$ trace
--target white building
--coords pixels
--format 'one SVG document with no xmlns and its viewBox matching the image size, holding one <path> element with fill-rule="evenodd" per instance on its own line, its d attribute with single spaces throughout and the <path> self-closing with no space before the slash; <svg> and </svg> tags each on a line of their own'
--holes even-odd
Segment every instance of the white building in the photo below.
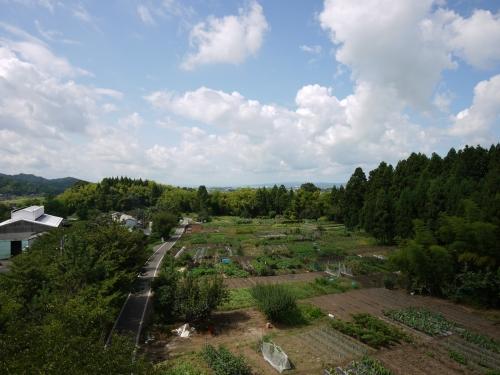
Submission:
<svg viewBox="0 0 500 375">
<path fill-rule="evenodd" d="M 45 214 L 44 210 L 44 206 L 31 206 L 24 208 L 15 210 L 11 212 L 11 218 L 5 221 L 0 223 L 0 240 L 10 241 L 11 255 L 18 255 L 22 250 L 22 241 L 28 241 L 36 235 L 47 231 L 53 229 L 57 228 L 62 224 L 63 218 L 51 215 Z"/>
</svg>

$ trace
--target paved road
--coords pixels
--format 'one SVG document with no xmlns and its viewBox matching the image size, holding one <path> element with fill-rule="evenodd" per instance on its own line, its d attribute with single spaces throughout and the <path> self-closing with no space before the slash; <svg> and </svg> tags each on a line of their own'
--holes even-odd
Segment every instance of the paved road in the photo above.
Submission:
<svg viewBox="0 0 500 375">
<path fill-rule="evenodd" d="M 118 317 L 105 345 L 109 345 L 112 333 L 117 332 L 123 334 L 130 335 L 134 338 L 136 347 L 138 345 L 146 314 L 152 293 L 151 292 L 151 283 L 157 274 L 164 256 L 173 246 L 183 233 L 187 222 L 185 218 L 180 228 L 177 228 L 175 234 L 167 241 L 158 247 L 148 260 L 143 268 L 143 272 L 139 277 L 133 292 L 129 293 L 127 298 Z"/>
</svg>

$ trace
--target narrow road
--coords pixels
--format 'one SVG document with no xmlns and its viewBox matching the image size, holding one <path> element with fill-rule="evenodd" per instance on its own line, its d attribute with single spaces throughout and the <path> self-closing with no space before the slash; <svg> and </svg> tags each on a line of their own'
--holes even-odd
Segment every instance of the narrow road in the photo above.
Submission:
<svg viewBox="0 0 500 375">
<path fill-rule="evenodd" d="M 146 315 L 152 294 L 151 283 L 159 271 L 162 260 L 165 255 L 182 235 L 188 220 L 184 219 L 180 227 L 177 228 L 174 235 L 167 241 L 160 245 L 150 257 L 143 268 L 143 272 L 139 276 L 133 292 L 129 293 L 120 313 L 107 339 L 106 346 L 110 344 L 111 337 L 114 332 L 132 336 L 135 340 L 135 345 L 138 346 Z"/>
</svg>

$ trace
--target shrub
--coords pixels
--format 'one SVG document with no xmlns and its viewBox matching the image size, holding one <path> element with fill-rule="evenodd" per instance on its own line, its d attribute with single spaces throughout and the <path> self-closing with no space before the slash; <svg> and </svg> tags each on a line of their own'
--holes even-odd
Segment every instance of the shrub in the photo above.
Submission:
<svg viewBox="0 0 500 375">
<path fill-rule="evenodd" d="M 173 268 L 163 270 L 153 284 L 153 288 L 155 293 L 154 304 L 160 318 L 163 322 L 170 322 L 176 319 L 181 319 L 185 321 L 201 320 L 207 318 L 215 308 L 227 300 L 228 296 L 228 292 L 221 277 L 217 276 L 195 277 L 189 274 L 180 276 Z"/>
<path fill-rule="evenodd" d="M 296 314 L 298 310 L 295 297 L 284 285 L 256 285 L 250 290 L 253 297 L 257 302 L 258 308 L 265 314 L 267 318 L 274 322 L 287 323 L 292 315 Z"/>
<path fill-rule="evenodd" d="M 203 349 L 201 353 L 203 358 L 216 375 L 251 375 L 251 368 L 247 365 L 243 356 L 234 356 L 229 350 L 222 346 L 219 346 L 219 349 L 214 348 L 213 346 L 208 344 Z"/>
<path fill-rule="evenodd" d="M 228 296 L 227 288 L 225 286 L 221 277 L 217 276 L 199 278 L 195 278 L 188 274 L 178 281 L 175 302 L 175 307 L 176 315 L 187 321 L 199 320 L 207 318 L 215 308 L 227 300 Z"/>
<path fill-rule="evenodd" d="M 396 283 L 394 277 L 391 275 L 386 275 L 383 280 L 384 286 L 385 288 L 390 290 L 394 289 Z"/>
</svg>

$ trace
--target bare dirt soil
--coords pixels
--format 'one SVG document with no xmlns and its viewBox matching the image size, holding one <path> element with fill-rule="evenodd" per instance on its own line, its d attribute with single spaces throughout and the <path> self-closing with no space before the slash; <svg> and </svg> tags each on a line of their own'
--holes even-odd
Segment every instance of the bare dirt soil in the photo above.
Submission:
<svg viewBox="0 0 500 375">
<path fill-rule="evenodd" d="M 314 281 L 317 277 L 321 277 L 326 274 L 323 272 L 305 272 L 307 273 L 288 274 L 284 275 L 270 276 L 253 277 L 241 278 L 228 278 L 224 280 L 225 284 L 230 288 L 248 288 L 258 284 L 276 284 L 293 282 L 298 281 Z"/>
</svg>

